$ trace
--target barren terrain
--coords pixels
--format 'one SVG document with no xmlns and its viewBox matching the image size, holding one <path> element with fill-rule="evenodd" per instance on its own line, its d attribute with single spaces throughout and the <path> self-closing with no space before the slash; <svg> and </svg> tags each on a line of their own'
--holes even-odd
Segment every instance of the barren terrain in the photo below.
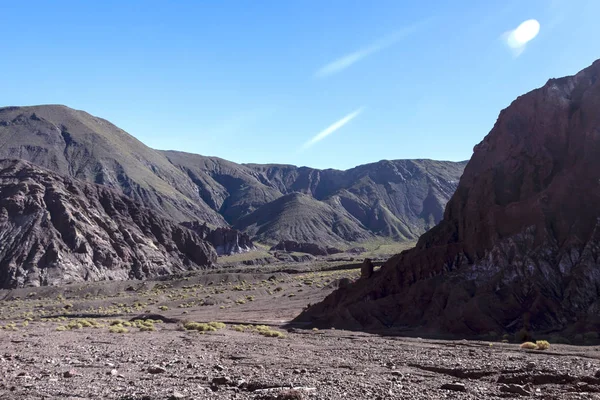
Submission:
<svg viewBox="0 0 600 400">
<path fill-rule="evenodd" d="M 547 351 L 522 350 L 516 342 L 447 341 L 384 336 L 337 330 L 314 330 L 289 327 L 286 323 L 308 305 L 321 300 L 346 278 L 357 279 L 360 270 L 342 265 L 315 262 L 311 264 L 279 265 L 228 268 L 224 270 L 191 274 L 164 281 L 138 281 L 76 284 L 58 288 L 45 287 L 0 292 L 0 316 L 3 328 L 0 332 L 0 399 L 80 398 L 105 399 L 379 399 L 471 399 L 533 396 L 543 399 L 571 399 L 600 398 L 600 378 L 595 376 L 600 369 L 600 348 L 551 344 Z"/>
</svg>

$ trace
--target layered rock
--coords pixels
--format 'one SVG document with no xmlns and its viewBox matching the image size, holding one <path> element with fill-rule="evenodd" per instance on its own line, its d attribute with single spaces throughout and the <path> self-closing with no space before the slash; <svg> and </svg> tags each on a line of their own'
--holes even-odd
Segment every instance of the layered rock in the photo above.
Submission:
<svg viewBox="0 0 600 400">
<path fill-rule="evenodd" d="M 183 222 L 182 225 L 195 231 L 204 240 L 210 243 L 215 249 L 218 255 L 229 255 L 247 252 L 256 249 L 248 234 L 239 231 L 231 228 L 226 228 L 220 227 L 213 229 L 208 227 L 206 223 L 202 224 L 196 221 L 191 221 L 187 222 Z"/>
<path fill-rule="evenodd" d="M 501 113 L 493 129 L 475 149 L 454 195 L 447 205 L 443 221 L 420 238 L 416 247 L 391 258 L 378 272 L 330 295 L 327 299 L 301 315 L 298 321 L 358 329 L 398 328 L 464 336 L 515 331 L 525 329 L 536 332 L 563 331 L 568 334 L 578 331 L 596 331 L 600 326 L 600 226 L 600 60 L 574 76 L 551 80 L 543 87 L 518 98 Z"/>
<path fill-rule="evenodd" d="M 216 254 L 213 248 L 194 232 L 164 217 L 159 213 L 141 205 L 130 198 L 103 186 L 85 183 L 68 177 L 64 177 L 26 162 L 17 160 L 0 160 L 0 289 L 27 286 L 55 285 L 79 281 L 142 279 L 202 268 L 212 265 L 216 260 Z"/>
</svg>

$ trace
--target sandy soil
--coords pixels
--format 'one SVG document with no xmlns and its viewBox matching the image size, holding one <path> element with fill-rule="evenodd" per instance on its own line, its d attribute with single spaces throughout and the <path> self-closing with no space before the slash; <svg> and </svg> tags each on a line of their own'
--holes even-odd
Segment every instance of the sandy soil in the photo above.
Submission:
<svg viewBox="0 0 600 400">
<path fill-rule="evenodd" d="M 331 292 L 341 278 L 356 278 L 357 270 L 313 271 L 308 268 L 294 273 L 232 271 L 220 273 L 201 273 L 175 280 L 159 282 L 119 282 L 73 285 L 62 288 L 26 289 L 0 292 L 0 316 L 3 328 L 0 333 L 0 399 L 52 399 L 56 398 L 129 399 L 462 399 L 533 397 L 544 399 L 600 399 L 600 348 L 553 345 L 546 351 L 524 351 L 515 343 L 428 340 L 416 338 L 389 337 L 348 331 L 287 329 L 283 325 L 309 303 L 318 301 Z M 225 322 L 227 326 L 211 331 L 185 330 L 190 322 Z M 162 315 L 174 322 L 128 322 L 134 317 L 145 312 Z"/>
</svg>

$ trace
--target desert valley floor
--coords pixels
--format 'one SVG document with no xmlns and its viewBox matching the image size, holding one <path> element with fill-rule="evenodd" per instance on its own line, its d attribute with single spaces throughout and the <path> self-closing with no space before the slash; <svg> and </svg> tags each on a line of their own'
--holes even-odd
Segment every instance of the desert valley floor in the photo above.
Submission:
<svg viewBox="0 0 600 400">
<path fill-rule="evenodd" d="M 276 266 L 227 268 L 221 271 L 199 272 L 163 281 L 139 281 L 73 284 L 63 287 L 7 290 L 0 292 L 0 316 L 3 328 L 0 332 L 0 399 L 205 399 L 472 399 L 532 396 L 542 399 L 575 399 L 600 398 L 600 347 L 560 345 L 554 344 L 546 351 L 521 350 L 517 343 L 502 343 L 500 339 L 493 341 L 449 341 L 370 334 L 330 329 L 322 330 L 291 328 L 286 324 L 308 304 L 321 300 L 345 278 L 355 279 L 360 272 L 355 265 L 312 263 L 286 267 Z"/>
</svg>

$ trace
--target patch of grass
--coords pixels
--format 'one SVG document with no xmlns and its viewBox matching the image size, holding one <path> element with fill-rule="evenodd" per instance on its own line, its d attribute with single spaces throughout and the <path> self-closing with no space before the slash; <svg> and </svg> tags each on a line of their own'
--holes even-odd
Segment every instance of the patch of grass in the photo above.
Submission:
<svg viewBox="0 0 600 400">
<path fill-rule="evenodd" d="M 259 325 L 255 327 L 255 329 L 259 334 L 266 337 L 285 338 L 286 336 L 284 333 L 276 330 L 274 330 L 267 326 L 263 325 Z"/>
<path fill-rule="evenodd" d="M 546 350 L 550 347 L 550 343 L 548 341 L 542 340 L 538 340 L 540 341 L 536 341 L 536 345 L 538 350 Z"/>
<path fill-rule="evenodd" d="M 534 350 L 538 349 L 538 347 L 535 343 L 531 342 L 525 342 L 520 345 L 521 350 L 522 349 Z"/>
<path fill-rule="evenodd" d="M 129 331 L 128 329 L 122 326 L 116 325 L 114 326 L 110 326 L 109 328 L 109 332 L 112 333 L 119 334 L 124 333 L 128 333 Z"/>
<path fill-rule="evenodd" d="M 227 326 L 221 322 L 213 322 L 203 323 L 188 321 L 183 324 L 183 329 L 190 331 L 207 332 L 216 331 L 224 328 Z"/>
</svg>

